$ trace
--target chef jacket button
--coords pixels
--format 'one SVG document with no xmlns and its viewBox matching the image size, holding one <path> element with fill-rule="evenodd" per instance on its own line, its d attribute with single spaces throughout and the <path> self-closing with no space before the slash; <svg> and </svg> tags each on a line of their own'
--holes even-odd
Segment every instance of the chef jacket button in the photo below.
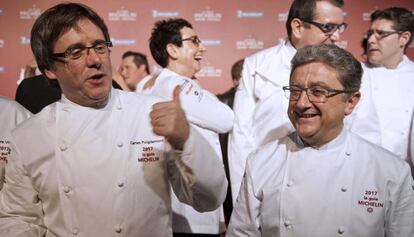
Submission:
<svg viewBox="0 0 414 237">
<path fill-rule="evenodd" d="M 293 186 L 293 181 L 291 180 L 289 180 L 287 184 L 288 188 L 289 187 Z"/>
<path fill-rule="evenodd" d="M 61 151 L 63 151 L 67 150 L 67 146 L 66 145 L 62 143 L 59 148 L 60 148 Z"/>
<path fill-rule="evenodd" d="M 64 186 L 64 187 L 63 191 L 67 194 L 71 191 L 71 187 L 69 186 Z"/>
<path fill-rule="evenodd" d="M 341 186 L 341 191 L 344 192 L 348 191 L 347 190 L 347 187 L 343 186 L 342 188 Z"/>
<path fill-rule="evenodd" d="M 345 152 L 346 156 L 350 156 L 352 154 L 349 152 Z"/>
<path fill-rule="evenodd" d="M 285 220 L 284 222 L 284 226 L 287 228 L 291 228 L 292 224 L 290 220 Z"/>
<path fill-rule="evenodd" d="M 121 142 L 120 142 L 116 145 L 120 148 L 123 147 L 123 143 Z"/>
<path fill-rule="evenodd" d="M 117 109 L 120 110 L 123 108 L 119 105 L 118 107 L 117 105 Z"/>
<path fill-rule="evenodd" d="M 75 227 L 75 228 L 72 229 L 72 231 L 73 235 L 77 235 L 79 233 L 79 229 Z"/>
<path fill-rule="evenodd" d="M 118 184 L 117 184 L 119 188 L 122 188 L 124 186 L 124 182 L 123 181 L 119 181 Z"/>
<path fill-rule="evenodd" d="M 121 233 L 122 231 L 122 229 L 120 225 L 116 225 L 114 228 L 114 231 L 117 233 Z"/>
<path fill-rule="evenodd" d="M 345 230 L 344 231 L 344 227 L 339 227 L 338 230 L 339 235 L 340 234 L 344 234 Z"/>
</svg>

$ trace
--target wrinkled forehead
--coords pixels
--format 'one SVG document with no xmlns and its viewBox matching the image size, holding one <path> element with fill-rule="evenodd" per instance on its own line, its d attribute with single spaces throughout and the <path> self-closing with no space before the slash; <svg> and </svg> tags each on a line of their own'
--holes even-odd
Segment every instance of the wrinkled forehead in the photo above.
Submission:
<svg viewBox="0 0 414 237">
<path fill-rule="evenodd" d="M 334 5 L 328 1 L 317 1 L 316 4 L 315 12 L 315 16 L 313 20 L 324 24 L 329 23 L 340 24 L 344 22 L 344 13 L 342 9 L 341 8 Z"/>
<path fill-rule="evenodd" d="M 337 69 L 325 63 L 318 61 L 314 61 L 316 62 L 311 62 L 303 64 L 295 68 L 290 78 L 290 84 L 293 85 L 301 85 L 299 86 L 307 87 L 315 85 L 319 85 L 330 86 L 337 88 L 342 85 L 339 78 L 339 74 Z"/>
<path fill-rule="evenodd" d="M 381 18 L 378 18 L 371 23 L 370 28 L 372 30 L 393 30 L 394 28 L 394 22 L 390 20 Z"/>
</svg>

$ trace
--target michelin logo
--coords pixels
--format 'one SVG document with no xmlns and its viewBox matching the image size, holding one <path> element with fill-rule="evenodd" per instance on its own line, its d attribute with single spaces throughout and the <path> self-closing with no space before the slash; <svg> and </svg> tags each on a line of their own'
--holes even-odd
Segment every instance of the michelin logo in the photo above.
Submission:
<svg viewBox="0 0 414 237">
<path fill-rule="evenodd" d="M 198 13 L 194 13 L 194 20 L 197 21 L 204 22 L 202 21 L 219 22 L 222 20 L 222 15 L 221 13 L 217 13 L 212 10 L 210 10 L 208 9 Z"/>
<path fill-rule="evenodd" d="M 284 13 L 280 13 L 277 15 L 278 21 L 282 22 L 286 22 L 288 18 L 288 12 L 282 12 Z"/>
<path fill-rule="evenodd" d="M 237 41 L 236 42 L 236 48 L 239 49 L 262 49 L 264 46 L 264 42 L 253 38 L 248 38 L 243 40 Z"/>
<path fill-rule="evenodd" d="M 179 12 L 165 12 L 156 10 L 152 10 L 152 14 L 153 18 L 160 17 L 177 17 L 179 16 Z"/>
<path fill-rule="evenodd" d="M 27 9 L 29 10 L 24 10 L 20 11 L 20 19 L 35 19 L 40 16 L 41 12 L 41 10 L 34 5 L 32 6 L 34 7 Z"/>
<path fill-rule="evenodd" d="M 134 39 L 119 39 L 111 38 L 111 43 L 112 41 L 113 45 L 134 45 L 136 44 L 136 40 Z"/>
<path fill-rule="evenodd" d="M 135 12 L 130 12 L 122 7 L 121 10 L 118 10 L 114 12 L 110 12 L 108 13 L 109 17 L 109 21 L 136 21 L 137 15 L 137 13 Z"/>
<path fill-rule="evenodd" d="M 196 74 L 196 77 L 221 77 L 222 75 L 223 70 L 222 69 L 216 68 L 210 65 L 205 65 L 207 66 L 203 66 L 200 71 Z"/>
<path fill-rule="evenodd" d="M 262 12 L 244 12 L 241 10 L 237 10 L 237 17 L 240 18 L 260 18 L 264 16 L 264 13 Z"/>
<path fill-rule="evenodd" d="M 213 39 L 204 39 L 206 40 L 202 40 L 202 44 L 206 45 L 207 46 L 214 46 L 221 45 L 222 41 L 221 43 L 221 40 Z"/>
<path fill-rule="evenodd" d="M 20 39 L 20 44 L 22 45 L 26 45 L 30 44 L 30 38 L 23 36 L 21 36 Z"/>
</svg>

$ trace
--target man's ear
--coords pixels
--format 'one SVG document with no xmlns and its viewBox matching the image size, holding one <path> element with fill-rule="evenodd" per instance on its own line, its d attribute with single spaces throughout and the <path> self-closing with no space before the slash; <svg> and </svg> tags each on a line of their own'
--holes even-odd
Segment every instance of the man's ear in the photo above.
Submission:
<svg viewBox="0 0 414 237">
<path fill-rule="evenodd" d="M 178 51 L 177 46 L 171 43 L 169 43 L 169 45 L 168 43 L 166 47 L 167 51 L 167 52 L 172 59 L 177 59 L 178 57 Z"/>
<path fill-rule="evenodd" d="M 399 39 L 400 46 L 401 48 L 405 48 L 405 47 L 407 44 L 411 36 L 411 33 L 408 31 L 404 31 L 406 32 L 401 33 Z"/>
<path fill-rule="evenodd" d="M 345 111 L 345 115 L 347 115 L 351 114 L 354 109 L 360 100 L 361 94 L 358 90 L 357 92 L 354 92 L 346 101 Z"/>
<path fill-rule="evenodd" d="M 52 80 L 56 80 L 57 78 L 56 74 L 52 71 L 47 69 L 45 69 L 44 72 L 47 78 Z"/>
<path fill-rule="evenodd" d="M 292 34 L 295 38 L 300 39 L 302 35 L 303 27 L 303 22 L 299 19 L 294 17 L 290 23 L 292 31 Z"/>
</svg>

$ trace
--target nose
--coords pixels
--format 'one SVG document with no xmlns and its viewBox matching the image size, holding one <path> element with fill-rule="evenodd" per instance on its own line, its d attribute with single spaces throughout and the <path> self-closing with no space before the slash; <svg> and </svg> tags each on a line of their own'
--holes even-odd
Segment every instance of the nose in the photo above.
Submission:
<svg viewBox="0 0 414 237">
<path fill-rule="evenodd" d="M 199 51 L 204 52 L 207 50 L 204 44 L 202 43 L 200 43 L 199 47 Z"/>
<path fill-rule="evenodd" d="M 296 107 L 301 108 L 307 108 L 311 106 L 311 102 L 310 102 L 306 91 L 304 90 L 303 90 L 300 95 L 296 103 Z"/>
<path fill-rule="evenodd" d="M 368 41 L 367 40 L 368 44 L 375 42 L 377 39 L 375 36 L 375 33 L 374 33 L 370 35 L 368 35 L 366 36 Z"/>
<path fill-rule="evenodd" d="M 335 42 L 339 40 L 340 38 L 340 36 L 339 29 L 338 29 L 334 31 L 329 37 L 332 42 Z"/>
<path fill-rule="evenodd" d="M 86 61 L 89 66 L 98 65 L 100 65 L 102 62 L 100 55 L 97 53 L 96 53 L 94 49 L 87 49 L 86 56 Z"/>
</svg>

